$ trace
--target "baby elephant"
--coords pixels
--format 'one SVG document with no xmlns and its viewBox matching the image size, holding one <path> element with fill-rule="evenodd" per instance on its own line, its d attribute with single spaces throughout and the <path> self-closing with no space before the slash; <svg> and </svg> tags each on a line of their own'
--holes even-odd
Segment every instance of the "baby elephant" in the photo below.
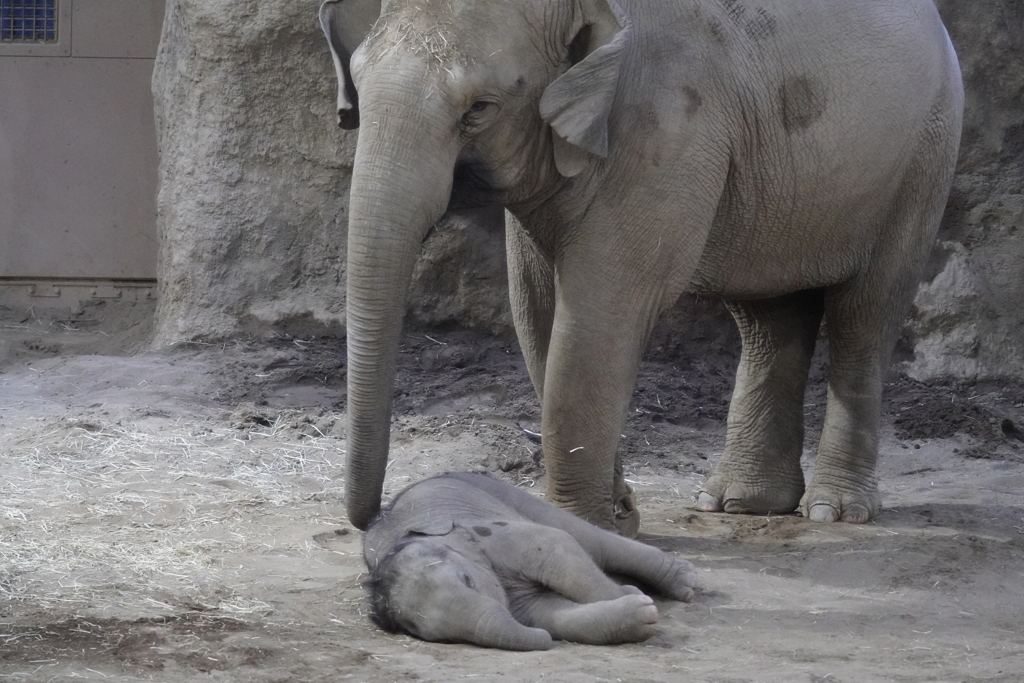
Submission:
<svg viewBox="0 0 1024 683">
<path fill-rule="evenodd" d="M 652 636 L 658 612 L 651 598 L 632 587 L 619 585 L 605 575 L 605 571 L 637 579 L 667 596 L 689 602 L 697 577 L 693 565 L 657 549 L 598 528 L 509 484 L 478 474 L 446 474 L 413 485 L 402 491 L 371 525 L 364 535 L 364 558 L 370 570 L 370 586 L 375 622 L 388 631 L 404 630 L 427 641 L 455 641 L 513 650 L 537 650 L 551 648 L 552 638 L 590 644 L 636 643 Z"/>
</svg>

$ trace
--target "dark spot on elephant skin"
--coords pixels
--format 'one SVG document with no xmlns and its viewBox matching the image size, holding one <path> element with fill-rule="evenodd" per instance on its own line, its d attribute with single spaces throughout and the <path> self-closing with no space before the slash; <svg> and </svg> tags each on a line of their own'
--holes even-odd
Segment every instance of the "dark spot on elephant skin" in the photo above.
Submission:
<svg viewBox="0 0 1024 683">
<path fill-rule="evenodd" d="M 741 21 L 746 12 L 746 7 L 738 0 L 721 0 L 722 3 L 728 15 L 735 23 L 740 24 Z"/>
<path fill-rule="evenodd" d="M 686 102 L 685 107 L 685 112 L 688 118 L 693 118 L 704 102 L 699 92 L 694 88 L 686 85 L 683 90 Z"/>
<path fill-rule="evenodd" d="M 507 93 L 511 96 L 522 96 L 526 89 L 526 80 L 523 76 L 519 76 L 516 80 L 511 88 Z"/>
<path fill-rule="evenodd" d="M 481 526 L 474 526 L 472 528 L 474 532 L 480 536 L 485 537 L 491 536 L 493 532 L 489 528 Z"/>
<path fill-rule="evenodd" d="M 509 524 L 507 522 L 499 521 L 493 523 L 494 526 L 504 527 L 508 525 Z"/>
<path fill-rule="evenodd" d="M 772 37 L 777 33 L 777 21 L 775 17 L 767 11 L 759 7 L 756 11 L 756 16 L 749 20 L 744 27 L 748 35 L 754 40 L 759 42 Z"/>
<path fill-rule="evenodd" d="M 626 116 L 628 116 L 636 130 L 641 131 L 648 131 L 657 130 L 661 123 L 658 113 L 654 104 L 650 103 L 632 105 L 624 109 Z"/>
<path fill-rule="evenodd" d="M 727 41 L 727 32 L 724 26 L 718 21 L 712 18 L 709 22 L 709 28 L 712 35 L 716 42 L 720 44 L 725 44 Z"/>
<path fill-rule="evenodd" d="M 726 14 L 733 23 L 755 41 L 760 42 L 768 39 L 776 35 L 778 27 L 777 18 L 761 6 L 751 12 L 740 0 L 720 0 Z M 725 43 L 725 32 L 722 26 L 712 19 L 711 27 L 712 33 L 716 40 L 721 43 Z"/>
<path fill-rule="evenodd" d="M 805 129 L 818 120 L 825 111 L 827 104 L 825 94 L 821 88 L 804 75 L 788 79 L 779 88 L 780 108 L 783 126 L 787 132 Z"/>
</svg>

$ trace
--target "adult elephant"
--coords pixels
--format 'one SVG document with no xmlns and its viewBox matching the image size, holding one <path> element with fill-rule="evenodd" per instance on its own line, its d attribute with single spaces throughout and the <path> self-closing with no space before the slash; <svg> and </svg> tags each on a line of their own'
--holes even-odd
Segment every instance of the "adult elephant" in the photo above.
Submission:
<svg viewBox="0 0 1024 683">
<path fill-rule="evenodd" d="M 327 0 L 320 15 L 340 80 L 338 107 L 341 127 L 360 127 L 351 186 L 347 282 L 349 407 L 347 503 L 351 523 L 363 529 L 378 511 L 387 457 L 396 353 L 411 272 L 425 231 L 446 212 L 492 204 L 505 206 L 512 315 L 540 403 L 549 500 L 600 526 L 634 532 L 638 521 L 626 485 L 615 471 L 615 455 L 643 347 L 659 314 L 686 292 L 723 297 L 738 323 L 743 344 L 723 456 L 697 498 L 701 509 L 762 513 L 801 510 L 813 520 L 866 523 L 879 508 L 875 475 L 883 375 L 943 210 L 957 156 L 963 96 L 956 56 L 931 0 L 384 0 Z M 829 326 L 828 402 L 813 478 L 806 487 L 801 469 L 803 394 L 816 334 L 824 316 Z"/>
</svg>

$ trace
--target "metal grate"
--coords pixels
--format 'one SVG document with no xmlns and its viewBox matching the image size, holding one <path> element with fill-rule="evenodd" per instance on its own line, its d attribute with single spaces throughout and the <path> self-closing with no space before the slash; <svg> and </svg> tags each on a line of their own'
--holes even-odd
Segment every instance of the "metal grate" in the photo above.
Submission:
<svg viewBox="0 0 1024 683">
<path fill-rule="evenodd" d="M 57 0 L 0 0 L 0 43 L 58 43 Z"/>
</svg>

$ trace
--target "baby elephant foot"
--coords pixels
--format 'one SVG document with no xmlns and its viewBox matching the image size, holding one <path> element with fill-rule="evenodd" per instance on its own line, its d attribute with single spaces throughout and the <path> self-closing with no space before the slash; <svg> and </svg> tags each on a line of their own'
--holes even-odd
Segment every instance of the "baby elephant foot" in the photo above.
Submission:
<svg viewBox="0 0 1024 683">
<path fill-rule="evenodd" d="M 611 629 L 608 642 L 639 642 L 647 639 L 654 635 L 656 631 L 655 625 L 658 618 L 658 611 L 652 599 L 646 595 L 627 595 L 607 603 L 606 610 L 610 617 Z"/>
<path fill-rule="evenodd" d="M 838 521 L 855 524 L 864 524 L 872 519 L 880 507 L 877 491 L 873 484 L 860 491 L 852 491 L 827 484 L 812 482 L 800 504 L 800 512 L 810 520 L 818 522 L 834 522 Z"/>
<path fill-rule="evenodd" d="M 655 634 L 658 611 L 653 601 L 649 596 L 641 594 L 629 594 L 613 600 L 578 605 L 559 614 L 559 623 L 555 630 L 557 637 L 568 641 L 595 645 L 634 642 L 640 642 L 649 638 Z"/>
<path fill-rule="evenodd" d="M 694 565 L 688 561 L 670 556 L 672 562 L 663 576 L 656 581 L 654 587 L 664 595 L 683 602 L 688 602 L 692 600 L 697 582 L 697 574 Z"/>
<path fill-rule="evenodd" d="M 712 512 L 724 512 L 734 514 L 783 514 L 791 512 L 797 508 L 804 490 L 804 485 L 802 472 L 795 472 L 788 476 L 761 474 L 754 477 L 739 477 L 729 471 L 720 473 L 718 468 L 708 479 L 698 492 L 696 507 L 700 510 Z"/>
</svg>

